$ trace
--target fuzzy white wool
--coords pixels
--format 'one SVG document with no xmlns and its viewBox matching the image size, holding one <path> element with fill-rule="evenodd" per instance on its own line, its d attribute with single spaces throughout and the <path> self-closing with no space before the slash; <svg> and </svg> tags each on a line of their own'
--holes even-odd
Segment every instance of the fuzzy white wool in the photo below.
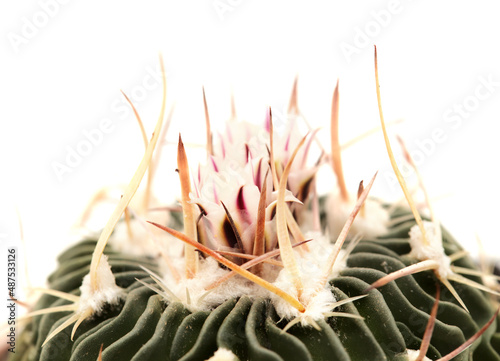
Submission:
<svg viewBox="0 0 500 361">
<path fill-rule="evenodd" d="M 420 353 L 420 351 L 419 350 L 415 350 L 407 349 L 408 360 L 411 361 L 415 361 L 419 355 Z M 431 361 L 429 358 L 425 357 L 424 357 L 423 361 Z"/>
<path fill-rule="evenodd" d="M 330 242 L 329 236 L 318 232 L 311 231 L 304 234 L 305 239 L 313 239 L 308 244 L 309 252 L 305 252 L 300 256 L 303 258 L 302 265 L 315 265 L 312 267 L 303 268 L 305 272 L 304 277 L 315 277 L 323 268 L 325 264 L 327 264 L 329 258 L 334 249 L 334 244 Z M 341 249 L 330 273 L 327 280 L 329 280 L 339 275 L 342 270 L 346 268 L 346 250 Z"/>
<path fill-rule="evenodd" d="M 112 272 L 106 256 L 102 254 L 102 256 L 97 269 L 97 289 L 92 288 L 90 280 L 90 274 L 86 275 L 80 288 L 81 293 L 79 301 L 79 308 L 77 312 L 83 314 L 92 309 L 92 314 L 99 314 L 105 305 L 116 305 L 124 295 L 124 290 L 116 285 L 115 278 Z"/>
<path fill-rule="evenodd" d="M 210 358 L 205 361 L 236 361 L 238 360 L 237 356 L 230 351 L 230 350 L 223 348 L 219 348 L 214 354 L 214 355 Z"/>
<path fill-rule="evenodd" d="M 233 277 L 226 281 L 216 288 L 210 291 L 206 291 L 206 288 L 216 281 L 231 272 L 220 267 L 217 261 L 209 257 L 208 258 L 200 260 L 198 272 L 194 278 L 190 279 L 182 278 L 178 284 L 168 272 L 164 278 L 165 284 L 187 308 L 193 312 L 202 310 L 206 311 L 218 306 L 228 300 L 240 297 L 244 295 L 261 296 L 267 295 L 267 291 L 242 277 L 238 276 Z M 179 267 L 177 269 L 184 269 Z"/>
<path fill-rule="evenodd" d="M 315 284 L 311 282 L 305 282 L 301 300 L 306 308 L 305 312 L 301 313 L 287 302 L 276 295 L 272 295 L 271 299 L 278 315 L 283 318 L 290 320 L 299 318 L 302 326 L 310 326 L 314 320 L 324 319 L 324 314 L 331 311 L 331 303 L 336 301 L 330 289 L 329 284 L 318 292 Z M 287 271 L 283 270 L 273 284 L 287 293 L 297 298 L 297 291 Z"/>
<path fill-rule="evenodd" d="M 441 233 L 439 226 L 431 222 L 423 221 L 424 227 L 428 244 L 425 244 L 423 236 L 420 228 L 417 224 L 411 228 L 409 233 L 410 237 L 409 243 L 412 249 L 409 255 L 421 261 L 428 260 L 433 260 L 439 263 L 437 271 L 440 276 L 447 279 L 449 275 L 453 273 L 450 268 L 451 261 L 444 251 Z"/>
<path fill-rule="evenodd" d="M 360 233 L 366 237 L 371 238 L 387 233 L 387 226 L 390 218 L 388 210 L 376 199 L 367 198 L 364 204 L 364 212 L 359 212 L 351 227 L 349 234 L 351 236 Z M 340 233 L 345 223 L 354 209 L 357 197 L 353 195 L 350 196 L 350 200 L 347 204 L 340 198 L 339 194 L 336 193 L 329 196 L 327 203 L 327 212 L 330 234 L 335 237 Z"/>
<path fill-rule="evenodd" d="M 297 265 L 300 271 L 301 279 L 303 283 L 303 291 L 299 301 L 305 305 L 306 311 L 302 313 L 278 296 L 273 294 L 271 297 L 272 302 L 279 316 L 289 320 L 299 318 L 300 322 L 302 326 L 308 326 L 315 320 L 324 319 L 324 314 L 331 311 L 331 304 L 336 301 L 335 297 L 331 291 L 331 287 L 328 283 L 318 291 L 318 285 L 323 275 L 323 270 L 320 263 L 312 261 L 312 257 L 306 255 L 303 257 L 297 256 Z M 298 293 L 287 269 L 282 269 L 277 278 L 273 284 L 287 293 L 298 299 Z"/>
</svg>

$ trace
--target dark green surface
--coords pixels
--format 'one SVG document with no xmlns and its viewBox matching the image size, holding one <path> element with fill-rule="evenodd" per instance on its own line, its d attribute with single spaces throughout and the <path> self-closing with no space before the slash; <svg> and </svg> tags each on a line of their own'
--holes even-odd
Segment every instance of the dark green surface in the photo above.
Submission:
<svg viewBox="0 0 500 361">
<path fill-rule="evenodd" d="M 241 360 L 304 361 L 340 360 L 344 361 L 391 360 L 402 361 L 406 359 L 405 350 L 418 348 L 434 301 L 436 279 L 431 271 L 400 279 L 376 290 L 372 290 L 367 297 L 344 305 L 334 311 L 363 315 L 364 320 L 337 317 L 318 321 L 319 330 L 312 327 L 293 326 L 286 333 L 281 330 L 289 320 L 280 320 L 268 299 L 246 297 L 227 301 L 210 312 L 191 312 L 179 303 L 169 303 L 138 282 L 136 278 L 152 283 L 148 275 L 138 265 L 143 265 L 157 273 L 156 260 L 117 253 L 108 245 L 106 252 L 119 286 L 126 289 L 126 298 L 118 305 L 105 310 L 104 314 L 82 323 L 72 342 L 70 338 L 71 327 L 67 328 L 41 349 L 45 337 L 68 317 L 68 312 L 35 317 L 18 339 L 18 352 L 11 360 L 17 361 L 96 361 L 101 343 L 104 347 L 103 360 L 108 361 L 207 360 L 220 346 L 229 349 Z M 359 295 L 373 282 L 386 274 L 416 261 L 404 255 L 409 252 L 408 231 L 415 222 L 404 222 L 397 225 L 384 236 L 374 240 L 362 240 L 348 259 L 348 268 L 329 283 L 337 300 Z M 493 310 L 488 295 L 467 286 L 456 287 L 470 311 L 469 315 L 443 287 L 435 328 L 427 356 L 434 360 L 451 351 L 476 332 L 492 316 Z M 49 277 L 50 287 L 78 295 L 83 276 L 87 274 L 95 241 L 85 240 L 66 251 L 59 257 L 60 267 Z M 453 360 L 500 361 L 500 327 L 498 319 L 481 340 Z M 34 308 L 39 309 L 68 303 L 51 296 L 43 296 Z M 445 230 L 443 235 L 446 252 L 450 254 L 461 248 Z M 467 257 L 455 263 L 463 267 L 475 268 L 474 263 Z M 400 209 L 393 216 L 404 214 Z M 481 281 L 476 277 L 469 277 L 476 281 Z"/>
</svg>

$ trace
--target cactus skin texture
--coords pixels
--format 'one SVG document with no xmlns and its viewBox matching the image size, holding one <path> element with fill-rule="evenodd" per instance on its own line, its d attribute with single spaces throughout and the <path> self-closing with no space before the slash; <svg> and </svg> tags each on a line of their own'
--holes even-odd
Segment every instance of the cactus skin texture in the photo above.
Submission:
<svg viewBox="0 0 500 361">
<path fill-rule="evenodd" d="M 71 327 L 57 335 L 42 348 L 41 344 L 49 332 L 63 322 L 69 313 L 63 312 L 34 317 L 20 337 L 20 351 L 13 356 L 12 361 L 92 361 L 98 360 L 99 350 L 103 344 L 102 360 L 110 361 L 208 360 L 218 348 L 230 349 L 240 360 L 274 361 L 339 360 L 345 361 L 390 360 L 408 360 L 406 349 L 419 349 L 433 303 L 436 290 L 436 278 L 433 272 L 428 271 L 401 278 L 369 293 L 367 297 L 340 306 L 340 311 L 361 315 L 365 320 L 333 317 L 318 321 L 319 329 L 295 325 L 285 332 L 281 332 L 288 320 L 280 320 L 268 299 L 246 297 L 228 300 L 211 311 L 190 312 L 180 303 L 168 303 L 153 291 L 136 281 L 153 282 L 148 274 L 141 269 L 141 265 L 155 272 L 157 267 L 154 260 L 115 252 L 109 245 L 106 252 L 118 285 L 126 290 L 126 296 L 120 305 L 108 309 L 100 316 L 84 322 L 77 331 L 74 341 L 70 340 Z M 361 241 L 348 258 L 346 268 L 335 278 L 330 281 L 331 289 L 337 300 L 359 295 L 373 282 L 387 274 L 416 262 L 405 255 L 409 252 L 408 233 L 415 221 L 407 221 L 392 225 L 385 235 L 375 239 Z M 493 307 L 488 295 L 467 285 L 453 284 L 469 309 L 469 314 L 458 304 L 453 296 L 443 288 L 436 323 L 427 357 L 433 361 L 449 353 L 473 335 L 493 315 Z M 91 255 L 95 245 L 95 240 L 86 240 L 69 249 L 59 257 L 59 267 L 49 278 L 50 288 L 77 293 L 83 276 L 88 272 Z M 500 321 L 498 318 L 479 340 L 452 360 L 500 361 Z M 447 255 L 462 249 L 447 231 L 443 229 L 443 244 Z M 34 309 L 60 305 L 68 302 L 45 294 L 38 302 Z M 471 259 L 465 257 L 453 263 L 461 267 L 476 268 Z M 405 209 L 396 209 L 390 216 L 394 218 L 410 213 Z M 474 281 L 481 282 L 478 277 L 471 277 Z"/>
</svg>

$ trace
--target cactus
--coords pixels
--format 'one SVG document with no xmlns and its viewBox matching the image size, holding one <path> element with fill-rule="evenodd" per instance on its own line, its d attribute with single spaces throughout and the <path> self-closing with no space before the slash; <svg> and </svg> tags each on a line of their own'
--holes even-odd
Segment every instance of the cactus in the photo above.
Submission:
<svg viewBox="0 0 500 361">
<path fill-rule="evenodd" d="M 376 176 L 365 186 L 361 181 L 357 195 L 351 195 L 344 181 L 338 135 L 339 85 L 335 88 L 332 105 L 331 154 L 309 167 L 307 160 L 316 131 L 304 136 L 298 132 L 296 122 L 300 119 L 295 82 L 289 109 L 290 129 L 284 135 L 274 134 L 271 109 L 267 115 L 264 128 L 233 120 L 217 144 L 213 144 L 206 99 L 203 91 L 207 130 L 207 163 L 193 175 L 181 137 L 178 144 L 178 173 L 181 186 L 181 210 L 173 209 L 167 221 L 146 223 L 151 195 L 150 178 L 139 209 L 134 211 L 131 202 L 148 168 L 150 177 L 154 164 L 153 153 L 160 137 L 165 108 L 165 99 L 152 139 L 146 142 L 145 154 L 133 178 L 99 238 L 85 239 L 59 255 L 59 266 L 48 278 L 49 286 L 27 316 L 28 323 L 20 337 L 21 351 L 14 355 L 13 361 L 216 360 L 483 360 L 500 361 L 500 319 L 498 315 L 498 277 L 491 282 L 453 238 L 437 221 L 428 202 L 430 216 L 417 208 L 395 163 L 383 116 L 376 69 L 376 80 L 382 130 L 390 158 L 408 202 L 408 206 L 389 204 L 368 196 Z M 320 197 L 315 190 L 315 173 L 329 159 L 337 177 L 338 191 Z M 158 236 L 168 244 L 168 251 L 158 252 L 147 247 L 123 246 L 150 238 L 159 243 Z"/>
</svg>

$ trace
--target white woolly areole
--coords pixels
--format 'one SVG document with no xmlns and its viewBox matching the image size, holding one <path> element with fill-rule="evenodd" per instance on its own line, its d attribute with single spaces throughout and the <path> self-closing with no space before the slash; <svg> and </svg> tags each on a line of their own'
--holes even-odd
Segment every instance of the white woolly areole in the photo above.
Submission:
<svg viewBox="0 0 500 361">
<path fill-rule="evenodd" d="M 238 360 L 237 356 L 230 351 L 230 350 L 223 348 L 219 348 L 214 354 L 212 357 L 205 361 L 236 361 Z"/>
<path fill-rule="evenodd" d="M 407 349 L 408 360 L 411 361 L 415 361 L 419 355 L 420 351 L 419 350 L 415 350 Z M 425 356 L 424 355 L 423 361 L 431 361 L 430 359 Z"/>
<path fill-rule="evenodd" d="M 334 244 L 331 243 L 328 235 L 325 235 L 320 232 L 309 231 L 304 234 L 305 239 L 312 239 L 312 241 L 307 244 L 309 251 L 299 255 L 302 259 L 303 268 L 301 270 L 303 277 L 317 277 L 319 273 L 323 270 L 324 265 L 327 264 L 329 258 L 334 248 Z M 341 271 L 347 267 L 346 262 L 346 250 L 341 249 L 333 266 L 328 276 L 328 280 L 338 276 Z"/>
<path fill-rule="evenodd" d="M 77 312 L 83 314 L 92 309 L 92 314 L 98 315 L 102 311 L 104 306 L 108 304 L 112 305 L 116 305 L 124 295 L 124 290 L 116 285 L 115 278 L 111 271 L 111 267 L 107 260 L 107 256 L 103 255 L 102 256 L 97 269 L 98 288 L 93 290 L 90 280 L 90 274 L 86 275 L 80 288 L 81 293 L 79 301 L 79 308 Z"/>
<path fill-rule="evenodd" d="M 312 252 L 307 252 L 302 256 L 296 251 L 297 263 L 303 284 L 303 291 L 299 301 L 305 305 L 306 311 L 301 313 L 287 302 L 273 293 L 271 297 L 272 302 L 279 316 L 289 320 L 299 318 L 301 325 L 306 326 L 311 325 L 312 321 L 326 318 L 324 314 L 332 310 L 331 303 L 337 302 L 328 283 L 322 288 L 318 290 L 318 286 L 324 271 L 322 267 L 325 262 L 321 263 L 319 259 L 315 257 L 315 254 L 320 254 L 319 248 L 312 248 Z M 297 290 L 287 270 L 283 268 L 280 272 L 276 280 L 273 284 L 287 293 L 298 299 Z M 329 251 L 323 251 L 327 259 L 329 255 Z M 312 245 L 316 240 L 308 243 Z"/>
<path fill-rule="evenodd" d="M 168 272 L 164 277 L 164 281 L 166 285 L 179 300 L 192 312 L 201 311 L 208 311 L 218 306 L 228 300 L 248 295 L 257 296 L 267 296 L 268 291 L 258 286 L 244 278 L 239 276 L 235 276 L 224 282 L 216 288 L 206 292 L 206 288 L 230 272 L 220 267 L 217 261 L 210 257 L 200 260 L 199 269 L 195 277 L 191 279 L 182 278 L 178 284 Z M 176 269 L 184 269 L 181 266 Z"/>
<path fill-rule="evenodd" d="M 442 243 L 441 231 L 438 225 L 427 221 L 423 221 L 426 237 L 428 244 L 424 244 L 424 239 L 420 228 L 418 225 L 414 225 L 409 231 L 410 238 L 409 242 L 412 249 L 410 253 L 410 256 L 414 257 L 421 261 L 428 260 L 433 260 L 439 263 L 437 271 L 440 277 L 446 278 L 453 273 L 450 268 L 451 261 L 444 251 Z"/>
<path fill-rule="evenodd" d="M 364 211 L 358 213 L 353 223 L 349 232 L 350 236 L 360 233 L 369 238 L 376 237 L 387 233 L 387 226 L 390 218 L 388 210 L 382 206 L 378 200 L 367 198 L 364 204 Z M 357 197 L 352 194 L 349 202 L 345 202 L 340 198 L 339 194 L 332 194 L 328 199 L 326 208 L 329 226 L 331 235 L 335 237 L 340 233 L 345 223 L 354 209 Z"/>
<path fill-rule="evenodd" d="M 304 288 L 300 299 L 306 308 L 305 312 L 301 313 L 287 302 L 278 296 L 273 294 L 271 298 L 277 313 L 280 317 L 290 320 L 299 318 L 301 326 L 307 326 L 311 325 L 312 321 L 326 318 L 324 314 L 332 310 L 331 304 L 336 301 L 328 282 L 324 288 L 318 291 L 317 288 L 319 278 L 309 279 L 304 278 L 303 281 Z M 277 279 L 273 284 L 287 293 L 298 299 L 297 291 L 288 272 L 284 268 L 280 273 Z"/>
</svg>

